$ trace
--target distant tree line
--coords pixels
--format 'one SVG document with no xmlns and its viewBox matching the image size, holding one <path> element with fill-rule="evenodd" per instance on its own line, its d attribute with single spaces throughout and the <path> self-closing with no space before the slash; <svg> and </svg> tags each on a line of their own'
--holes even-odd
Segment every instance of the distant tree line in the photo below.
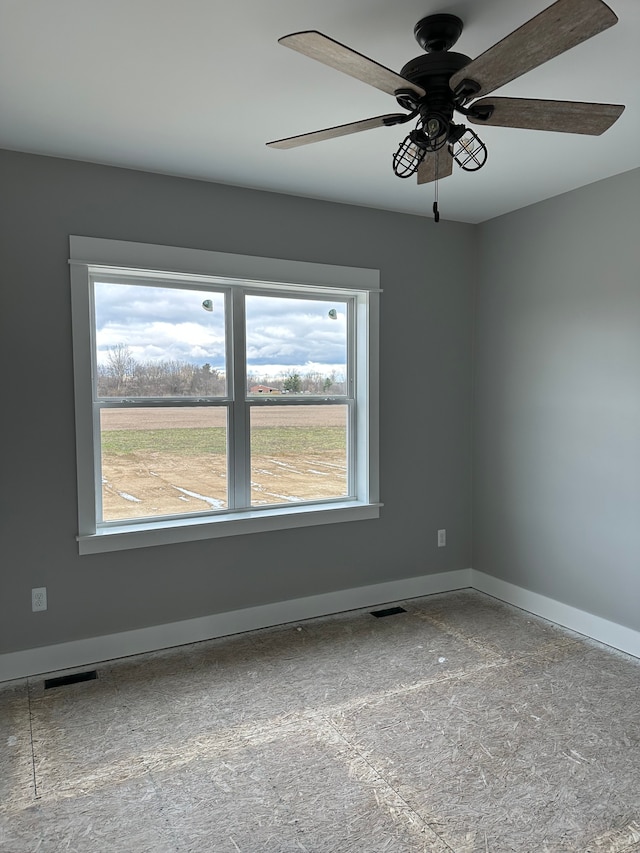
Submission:
<svg viewBox="0 0 640 853">
<path fill-rule="evenodd" d="M 183 360 L 139 361 L 134 358 L 129 347 L 125 344 L 119 344 L 109 349 L 106 362 L 97 366 L 97 387 L 99 396 L 161 397 L 170 396 L 213 396 L 224 395 L 226 382 L 224 374 L 207 363 L 201 365 L 195 365 Z"/>
<path fill-rule="evenodd" d="M 247 384 L 249 389 L 256 386 L 266 386 L 282 393 L 297 393 L 319 395 L 325 394 L 332 395 L 344 394 L 346 385 L 343 378 L 334 370 L 328 376 L 317 371 L 312 371 L 301 373 L 291 370 L 277 377 L 269 376 L 260 376 L 256 374 L 249 374 Z"/>
<path fill-rule="evenodd" d="M 220 396 L 226 394 L 226 378 L 224 373 L 207 363 L 198 365 L 182 360 L 136 360 L 127 344 L 119 344 L 109 348 L 106 361 L 97 367 L 97 390 L 100 397 L 115 397 Z M 303 374 L 292 370 L 277 377 L 249 374 L 247 384 L 249 389 L 259 385 L 271 388 L 282 393 L 345 394 L 345 381 L 333 370 L 328 376 L 314 370 Z"/>
</svg>

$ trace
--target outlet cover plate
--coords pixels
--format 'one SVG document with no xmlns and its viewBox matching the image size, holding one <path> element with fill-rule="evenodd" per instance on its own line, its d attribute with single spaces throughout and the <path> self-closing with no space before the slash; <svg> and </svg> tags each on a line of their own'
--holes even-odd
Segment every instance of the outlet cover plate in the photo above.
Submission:
<svg viewBox="0 0 640 853">
<path fill-rule="evenodd" d="M 32 612 L 47 610 L 47 591 L 45 586 L 41 588 L 36 588 L 32 589 Z"/>
</svg>

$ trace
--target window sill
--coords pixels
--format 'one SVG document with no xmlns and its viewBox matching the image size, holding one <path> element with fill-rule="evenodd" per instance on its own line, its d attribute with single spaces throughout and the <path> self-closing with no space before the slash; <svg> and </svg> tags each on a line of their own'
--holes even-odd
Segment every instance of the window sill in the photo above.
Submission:
<svg viewBox="0 0 640 853">
<path fill-rule="evenodd" d="M 139 523 L 99 529 L 95 534 L 77 536 L 80 555 L 100 553 L 239 535 L 378 518 L 381 504 L 350 501 L 328 505 L 324 504 L 258 510 L 213 517 Z"/>
</svg>

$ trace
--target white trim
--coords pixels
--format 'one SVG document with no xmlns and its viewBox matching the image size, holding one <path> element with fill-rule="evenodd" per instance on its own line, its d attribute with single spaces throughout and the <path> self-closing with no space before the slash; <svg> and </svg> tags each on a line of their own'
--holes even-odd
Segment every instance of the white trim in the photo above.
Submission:
<svg viewBox="0 0 640 853">
<path fill-rule="evenodd" d="M 471 586 L 475 589 L 586 636 L 599 642 L 640 658 L 640 632 L 589 613 L 476 570 L 471 570 Z"/>
<path fill-rule="evenodd" d="M 217 252 L 213 251 L 70 235 L 70 264 L 85 264 L 92 267 L 99 266 L 123 267 L 198 275 L 208 275 L 253 281 L 257 283 L 274 282 L 296 285 L 338 287 L 343 289 L 380 290 L 380 274 L 379 270 Z"/>
<path fill-rule="evenodd" d="M 76 477 L 78 496 L 90 496 L 90 499 L 82 499 L 78 501 L 78 525 L 79 537 L 95 532 L 96 510 L 94 499 L 96 492 L 96 484 L 99 480 L 96 471 L 97 460 L 94 454 L 94 446 L 98 446 L 93 419 L 91 393 L 92 374 L 91 313 L 90 293 L 87 283 L 86 271 L 78 267 L 72 267 L 70 271 L 71 293 L 71 306 L 73 338 L 74 398 L 76 433 Z"/>
<path fill-rule="evenodd" d="M 268 531 L 378 518 L 380 503 L 378 475 L 379 457 L 378 363 L 380 274 L 378 270 L 222 253 L 211 251 L 71 235 L 69 239 L 70 253 L 76 425 L 78 508 L 78 549 L 80 555 Z M 358 315 L 349 336 L 356 348 L 356 395 L 348 395 L 358 414 L 350 434 L 352 443 L 350 468 L 349 499 L 252 510 L 249 506 L 248 466 L 249 462 L 248 407 L 240 402 L 246 395 L 234 394 L 236 402 L 229 405 L 229 427 L 234 439 L 230 446 L 236 448 L 232 469 L 235 473 L 232 508 L 226 513 L 130 522 L 126 524 L 100 524 L 100 513 L 95 510 L 101 498 L 97 424 L 92 410 L 91 271 L 104 266 L 129 272 L 139 270 L 143 276 L 157 270 L 171 275 L 210 276 L 221 284 L 264 285 L 303 293 L 313 287 L 314 292 L 340 293 L 353 304 Z M 232 358 L 229 365 L 235 388 L 244 388 L 244 326 L 240 298 L 234 295 L 233 330 L 227 329 L 227 342 L 234 341 Z"/>
<path fill-rule="evenodd" d="M 640 632 L 631 629 L 472 569 L 467 569 L 417 577 L 323 594 L 104 636 L 75 641 L 0 655 L 0 682 L 66 669 L 86 666 L 104 661 L 311 618 L 466 588 L 473 588 L 607 645 L 640 658 Z"/>
<path fill-rule="evenodd" d="M 117 658 L 148 652 L 276 625 L 443 592 L 465 588 L 470 585 L 471 570 L 460 570 L 338 591 L 130 631 L 0 655 L 0 682 L 63 669 L 83 666 Z"/>
<path fill-rule="evenodd" d="M 379 518 L 382 504 L 354 501 L 288 506 L 225 513 L 218 515 L 175 518 L 169 523 L 165 520 L 151 521 L 98 528 L 95 533 L 77 536 L 79 554 L 84 555 L 216 538 L 337 523 L 349 522 Z"/>
</svg>

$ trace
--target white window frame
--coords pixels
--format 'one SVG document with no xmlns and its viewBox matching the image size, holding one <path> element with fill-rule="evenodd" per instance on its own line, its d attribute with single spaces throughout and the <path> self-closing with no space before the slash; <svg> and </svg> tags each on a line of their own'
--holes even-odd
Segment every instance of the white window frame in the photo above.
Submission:
<svg viewBox="0 0 640 853">
<path fill-rule="evenodd" d="M 70 235 L 70 266 L 75 396 L 78 505 L 78 553 L 87 554 L 284 529 L 377 518 L 380 510 L 379 493 L 378 383 L 379 371 L 379 272 L 375 270 L 249 256 Z M 355 309 L 354 325 L 353 379 L 355 387 L 355 414 L 352 431 L 353 460 L 349 499 L 322 502 L 261 507 L 219 513 L 96 525 L 97 465 L 100 449 L 93 418 L 91 275 L 100 270 L 138 275 L 157 274 L 178 280 L 201 276 L 223 282 L 233 290 L 233 285 L 272 287 L 272 293 L 322 295 L 332 292 L 352 298 Z M 244 370 L 244 347 L 236 341 L 233 353 L 236 368 Z M 269 405 L 268 399 L 251 400 L 251 405 Z M 233 333 L 244 335 L 244 322 Z M 313 404 L 313 399 L 298 404 Z"/>
</svg>

